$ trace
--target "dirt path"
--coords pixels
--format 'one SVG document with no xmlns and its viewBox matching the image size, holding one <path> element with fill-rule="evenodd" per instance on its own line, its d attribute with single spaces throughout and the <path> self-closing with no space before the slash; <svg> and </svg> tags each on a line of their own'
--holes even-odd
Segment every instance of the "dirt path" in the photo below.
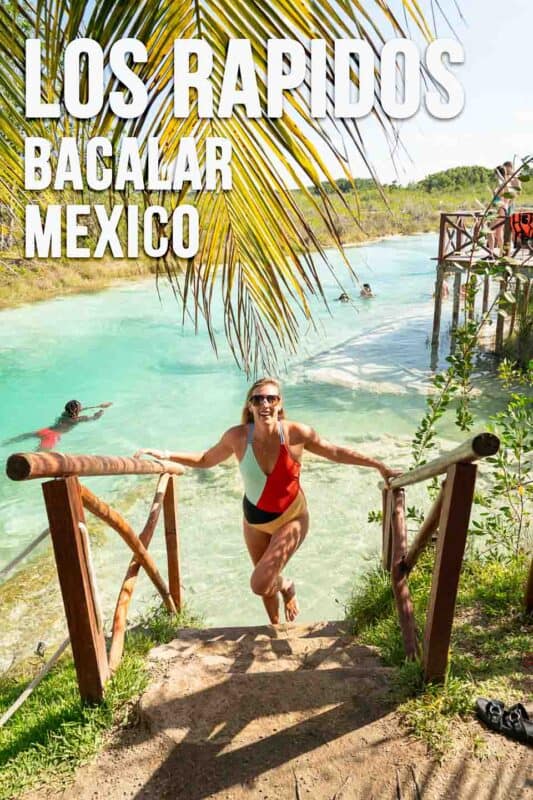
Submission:
<svg viewBox="0 0 533 800">
<path fill-rule="evenodd" d="M 459 754 L 441 764 L 428 757 L 424 746 L 410 739 L 402 730 L 388 694 L 389 672 L 369 649 L 348 638 L 337 623 L 319 625 L 182 631 L 178 639 L 152 652 L 153 681 L 141 700 L 135 726 L 119 731 L 96 761 L 78 772 L 73 785 L 61 792 L 32 793 L 28 798 L 60 796 L 66 800 L 121 800 L 125 798 L 197 800 L 210 797 L 220 800 L 372 800 L 500 799 L 533 797 L 533 751 L 488 732 L 490 756 L 482 762 Z"/>
</svg>

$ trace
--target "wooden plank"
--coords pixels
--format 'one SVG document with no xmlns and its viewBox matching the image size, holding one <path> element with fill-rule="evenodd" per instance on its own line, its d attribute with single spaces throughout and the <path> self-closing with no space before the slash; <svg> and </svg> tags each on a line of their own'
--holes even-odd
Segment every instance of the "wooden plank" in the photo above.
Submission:
<svg viewBox="0 0 533 800">
<path fill-rule="evenodd" d="M 445 677 L 456 598 L 474 492 L 477 467 L 473 464 L 458 463 L 452 466 L 448 470 L 439 525 L 439 534 L 424 636 L 423 660 L 425 681 L 442 681 Z"/>
<path fill-rule="evenodd" d="M 46 482 L 42 486 L 65 611 L 80 693 L 83 700 L 89 702 L 100 702 L 104 694 L 104 687 L 109 674 L 102 623 L 98 611 L 98 604 L 91 576 L 89 548 L 78 479 L 73 477 Z"/>
<path fill-rule="evenodd" d="M 179 544 L 178 507 L 178 483 L 176 478 L 171 477 L 168 484 L 164 499 L 164 520 L 168 571 L 169 591 L 179 612 L 182 608 Z"/>
<path fill-rule="evenodd" d="M 407 659 L 412 660 L 418 656 L 418 650 L 414 612 L 407 581 L 407 574 L 405 568 L 405 560 L 407 549 L 407 529 L 405 517 L 405 493 L 403 489 L 394 490 L 392 503 L 393 509 L 392 519 L 393 541 L 393 548 L 391 578 L 406 656 Z"/>
<path fill-rule="evenodd" d="M 117 599 L 112 628 L 112 638 L 109 655 L 109 666 L 112 673 L 116 670 L 121 660 L 123 652 L 128 609 L 133 593 L 136 581 L 141 565 L 134 555 L 130 562 Z M 149 546 L 158 521 L 169 479 L 169 474 L 162 474 L 159 479 L 154 498 L 147 521 L 138 539 L 146 549 Z"/>
<path fill-rule="evenodd" d="M 405 559 L 405 568 L 408 573 L 412 571 L 418 560 L 421 554 L 429 542 L 432 536 L 438 527 L 442 506 L 445 481 L 434 503 L 425 518 L 417 535 L 411 545 Z"/>
<path fill-rule="evenodd" d="M 85 486 L 81 485 L 80 489 L 83 505 L 92 513 L 113 528 L 130 548 L 161 596 L 169 613 L 175 613 L 175 606 L 168 589 L 159 572 L 153 559 L 128 523 L 113 509 L 100 498 L 95 495 Z"/>
<path fill-rule="evenodd" d="M 384 570 L 390 571 L 392 562 L 392 492 L 388 489 L 382 489 L 382 565 Z"/>
</svg>

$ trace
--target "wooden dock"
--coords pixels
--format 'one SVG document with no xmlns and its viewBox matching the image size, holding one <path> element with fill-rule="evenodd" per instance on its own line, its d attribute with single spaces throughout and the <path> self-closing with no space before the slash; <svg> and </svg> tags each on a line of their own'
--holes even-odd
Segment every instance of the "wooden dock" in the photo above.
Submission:
<svg viewBox="0 0 533 800">
<path fill-rule="evenodd" d="M 476 304 L 480 302 L 481 316 L 494 317 L 496 321 L 495 332 L 490 348 L 498 354 L 502 352 L 504 343 L 514 332 L 516 323 L 521 311 L 527 309 L 531 295 L 531 281 L 533 277 L 533 237 L 518 234 L 520 219 L 533 219 L 533 210 L 519 209 L 509 216 L 500 216 L 490 222 L 490 229 L 494 236 L 502 227 L 500 252 L 495 255 L 481 229 L 488 226 L 486 212 L 478 211 L 445 212 L 441 213 L 434 299 L 434 313 L 431 346 L 431 366 L 433 370 L 437 367 L 441 325 L 442 303 L 447 295 L 444 285 L 447 276 L 454 275 L 452 294 L 452 333 L 458 327 L 461 302 L 466 292 L 466 283 L 475 286 L 475 298 L 469 310 L 469 318 L 475 318 Z M 490 298 L 496 288 L 496 298 L 490 307 Z M 478 291 L 482 278 L 483 290 Z M 524 223 L 524 231 L 529 231 Z"/>
</svg>

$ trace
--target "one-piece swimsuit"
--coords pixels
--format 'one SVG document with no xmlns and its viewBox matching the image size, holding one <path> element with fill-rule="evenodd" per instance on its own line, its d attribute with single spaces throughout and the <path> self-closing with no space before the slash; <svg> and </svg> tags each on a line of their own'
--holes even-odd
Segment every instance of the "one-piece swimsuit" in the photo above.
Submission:
<svg viewBox="0 0 533 800">
<path fill-rule="evenodd" d="M 245 453 L 239 465 L 244 484 L 243 510 L 246 521 L 253 526 L 268 533 L 272 533 L 284 524 L 301 515 L 306 509 L 305 498 L 300 486 L 300 463 L 292 457 L 286 442 L 281 421 L 279 425 L 280 448 L 278 457 L 272 472 L 267 476 L 259 465 L 253 449 L 254 423 L 248 425 L 247 443 Z"/>
</svg>

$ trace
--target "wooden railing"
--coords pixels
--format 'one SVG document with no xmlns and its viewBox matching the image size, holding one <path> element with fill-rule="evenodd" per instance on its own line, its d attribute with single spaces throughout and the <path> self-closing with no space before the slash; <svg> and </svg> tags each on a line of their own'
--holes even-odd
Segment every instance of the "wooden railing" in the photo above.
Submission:
<svg viewBox="0 0 533 800">
<path fill-rule="evenodd" d="M 389 486 L 383 488 L 383 537 L 382 558 L 383 566 L 390 574 L 407 659 L 415 659 L 419 654 L 415 617 L 408 585 L 408 577 L 433 535 L 437 533 L 434 568 L 422 646 L 422 660 L 425 681 L 442 681 L 445 675 L 458 586 L 474 494 L 477 466 L 472 462 L 496 453 L 499 448 L 499 438 L 489 433 L 482 433 L 441 457 L 391 480 Z M 446 476 L 435 500 L 412 543 L 408 547 L 405 508 L 405 487 L 443 474 Z"/>
<path fill-rule="evenodd" d="M 184 473 L 184 468 L 171 461 L 155 461 L 109 456 L 65 455 L 57 453 L 13 454 L 8 460 L 6 470 L 9 477 L 16 481 L 40 478 L 55 478 L 42 484 L 44 498 L 80 692 L 82 699 L 89 702 L 100 702 L 103 697 L 105 684 L 120 662 L 123 651 L 128 609 L 139 570 L 143 568 L 157 590 L 170 614 L 180 610 L 182 605 L 180 576 L 177 501 L 177 476 Z M 120 590 L 114 614 L 109 659 L 106 652 L 103 624 L 92 573 L 89 542 L 85 521 L 84 508 L 101 519 L 119 534 L 133 554 Z M 79 481 L 80 476 L 115 475 L 120 474 L 158 474 L 159 478 L 148 518 L 139 537 L 124 518 Z M 148 550 L 161 510 L 163 510 L 168 572 L 167 586 Z"/>
<path fill-rule="evenodd" d="M 528 219 L 533 209 L 524 207 L 515 209 L 512 214 L 493 216 L 488 220 L 486 211 L 441 212 L 440 225 L 438 263 L 447 262 L 467 263 L 474 268 L 477 261 L 493 258 L 493 253 L 481 233 L 482 227 L 490 227 L 491 232 L 501 234 L 503 250 L 500 254 L 513 258 L 527 266 L 531 266 L 532 244 L 531 237 L 526 237 L 526 233 L 516 233 L 521 228 L 520 219 L 523 214 Z"/>
<path fill-rule="evenodd" d="M 103 697 L 105 684 L 122 658 L 128 609 L 140 567 L 146 571 L 171 614 L 182 607 L 180 575 L 176 478 L 185 471 L 177 463 L 107 456 L 67 455 L 55 453 L 12 454 L 7 463 L 7 476 L 16 481 L 53 477 L 42 485 L 81 697 L 86 701 L 99 702 Z M 438 531 L 433 578 L 423 641 L 423 666 L 426 680 L 442 680 L 445 674 L 460 571 L 463 558 L 476 478 L 476 460 L 495 454 L 499 448 L 499 439 L 490 433 L 482 433 L 443 456 L 391 480 L 389 486 L 383 488 L 383 565 L 390 573 L 407 658 L 415 658 L 419 652 L 414 614 L 408 586 L 408 577 L 431 538 Z M 92 571 L 84 508 L 105 522 L 119 534 L 133 554 L 119 593 L 114 614 L 110 652 L 107 658 L 103 627 Z M 112 474 L 158 474 L 159 478 L 148 518 L 139 536 L 122 516 L 80 483 L 79 477 Z M 442 474 L 447 475 L 438 495 L 412 543 L 408 548 L 405 508 L 405 487 Z M 147 551 L 162 509 L 163 510 L 168 572 L 168 587 Z M 533 612 L 533 562 L 526 587 L 526 609 Z"/>
<path fill-rule="evenodd" d="M 533 239 L 515 233 L 513 242 L 512 219 L 532 213 L 527 209 L 517 210 L 511 216 L 498 216 L 490 220 L 490 227 L 494 236 L 500 230 L 503 246 L 498 254 L 506 256 L 510 272 L 490 276 L 487 270 L 487 260 L 494 259 L 494 254 L 481 232 L 482 227 L 487 224 L 487 214 L 481 211 L 441 212 L 434 299 L 434 310 L 431 345 L 431 368 L 437 368 L 444 282 L 447 273 L 454 272 L 452 321 L 452 332 L 458 327 L 463 275 L 467 276 L 471 287 L 476 285 L 480 276 L 483 281 L 481 312 L 484 316 L 489 308 L 489 296 L 491 279 L 498 283 L 497 319 L 494 348 L 496 353 L 502 353 L 504 341 L 504 329 L 507 328 L 506 336 L 512 335 L 517 315 L 521 309 L 527 309 L 530 297 L 533 268 Z M 469 315 L 472 320 L 475 315 L 475 298 L 469 309 Z M 514 301 L 509 302 L 507 295 L 512 287 Z M 453 335 L 451 345 L 453 350 Z"/>
</svg>

